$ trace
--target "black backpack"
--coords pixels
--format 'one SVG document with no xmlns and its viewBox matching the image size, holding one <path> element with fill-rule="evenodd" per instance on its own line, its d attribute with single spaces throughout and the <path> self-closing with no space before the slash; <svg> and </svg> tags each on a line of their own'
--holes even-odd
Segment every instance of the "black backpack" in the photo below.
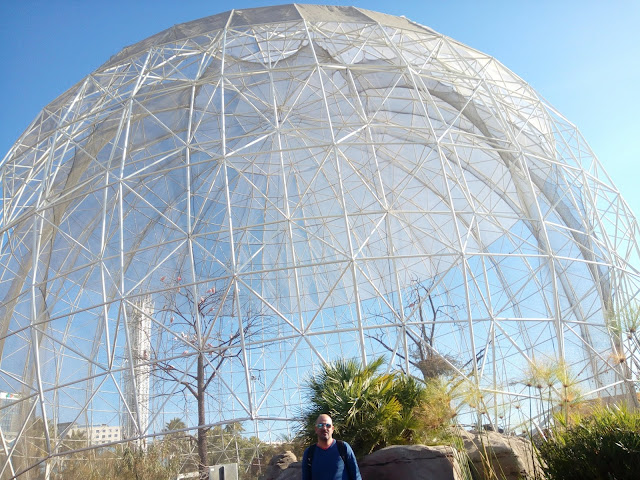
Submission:
<svg viewBox="0 0 640 480">
<path fill-rule="evenodd" d="M 347 450 L 346 446 L 344 442 L 336 439 L 337 447 L 341 458 L 347 471 L 349 479 L 356 480 L 347 461 Z M 307 459 L 307 463 L 306 467 L 308 472 L 308 478 L 312 480 L 312 463 L 315 450 L 317 445 L 313 444 L 308 448 Z"/>
</svg>

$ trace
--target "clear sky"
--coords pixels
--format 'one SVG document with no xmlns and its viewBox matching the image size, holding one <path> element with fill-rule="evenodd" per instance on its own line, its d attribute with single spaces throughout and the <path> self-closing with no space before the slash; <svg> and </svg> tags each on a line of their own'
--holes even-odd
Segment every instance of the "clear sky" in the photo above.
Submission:
<svg viewBox="0 0 640 480">
<path fill-rule="evenodd" d="M 518 0 L 490 1 L 415 0 L 411 1 L 350 0 L 345 2 L 336 0 L 321 3 L 351 5 L 396 15 L 402 15 L 493 56 L 529 83 L 563 115 L 577 125 L 637 216 L 640 212 L 640 124 L 638 88 L 640 81 L 640 0 Z M 215 0 L 100 0 L 0 0 L 0 159 L 42 108 L 126 46 L 137 42 L 170 26 L 236 8 L 247 8 L 283 3 L 287 1 L 241 0 L 232 3 Z"/>
</svg>

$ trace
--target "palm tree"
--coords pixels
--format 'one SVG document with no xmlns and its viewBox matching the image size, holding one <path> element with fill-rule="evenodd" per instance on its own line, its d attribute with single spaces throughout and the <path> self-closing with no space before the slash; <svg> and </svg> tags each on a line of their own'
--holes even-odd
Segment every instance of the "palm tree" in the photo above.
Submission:
<svg viewBox="0 0 640 480">
<path fill-rule="evenodd" d="M 182 430 L 186 428 L 186 425 L 180 418 L 176 417 L 172 419 L 165 425 L 165 432 L 173 432 L 178 430 Z"/>
<path fill-rule="evenodd" d="M 167 459 L 175 462 L 179 471 L 188 472 L 198 469 L 201 463 L 198 459 L 194 449 L 198 439 L 186 431 L 187 426 L 184 421 L 177 417 L 175 417 L 165 424 L 163 431 L 165 434 L 162 444 L 163 453 Z"/>
</svg>

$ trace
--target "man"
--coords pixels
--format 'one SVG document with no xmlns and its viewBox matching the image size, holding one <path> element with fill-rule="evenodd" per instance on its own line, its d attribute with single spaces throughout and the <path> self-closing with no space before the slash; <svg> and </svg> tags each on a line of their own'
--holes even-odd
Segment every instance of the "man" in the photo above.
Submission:
<svg viewBox="0 0 640 480">
<path fill-rule="evenodd" d="M 302 462 L 302 480 L 362 480 L 354 453 L 350 446 L 345 442 L 333 439 L 334 426 L 331 417 L 326 414 L 321 414 L 316 421 L 315 430 L 318 440 L 316 444 L 311 446 L 305 450 Z"/>
</svg>

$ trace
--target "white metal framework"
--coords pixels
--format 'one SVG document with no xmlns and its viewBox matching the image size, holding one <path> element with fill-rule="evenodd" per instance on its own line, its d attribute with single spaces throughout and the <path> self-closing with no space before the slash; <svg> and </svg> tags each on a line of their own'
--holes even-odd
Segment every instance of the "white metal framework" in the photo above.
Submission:
<svg viewBox="0 0 640 480">
<path fill-rule="evenodd" d="M 630 381 L 634 373 L 625 339 L 612 334 L 607 319 L 632 305 L 638 291 L 637 221 L 576 128 L 497 60 L 409 20 L 355 8 L 289 5 L 229 12 L 176 26 L 123 50 L 45 108 L 3 160 L 0 229 L 0 391 L 6 393 L 0 409 L 2 479 L 37 465 L 38 472 L 51 472 L 66 433 L 53 427 L 63 423 L 120 425 L 122 412 L 132 419 L 122 433 L 152 441 L 174 417 L 191 427 L 242 422 L 246 433 L 271 442 L 290 429 L 303 401 L 299 386 L 320 363 L 355 356 L 364 362 L 385 354 L 390 369 L 402 369 L 420 377 L 436 360 L 468 381 L 459 419 L 511 428 L 529 419 L 540 422 L 545 402 L 568 393 L 561 383 L 575 387 L 583 398 L 635 396 Z M 131 402 L 132 382 L 145 383 L 139 372 L 149 372 L 147 400 Z M 553 364 L 560 367 L 560 385 L 548 380 L 548 397 L 536 385 Z M 204 384 L 204 418 L 197 409 L 198 377 Z M 134 343 L 148 332 L 149 352 Z"/>
</svg>

